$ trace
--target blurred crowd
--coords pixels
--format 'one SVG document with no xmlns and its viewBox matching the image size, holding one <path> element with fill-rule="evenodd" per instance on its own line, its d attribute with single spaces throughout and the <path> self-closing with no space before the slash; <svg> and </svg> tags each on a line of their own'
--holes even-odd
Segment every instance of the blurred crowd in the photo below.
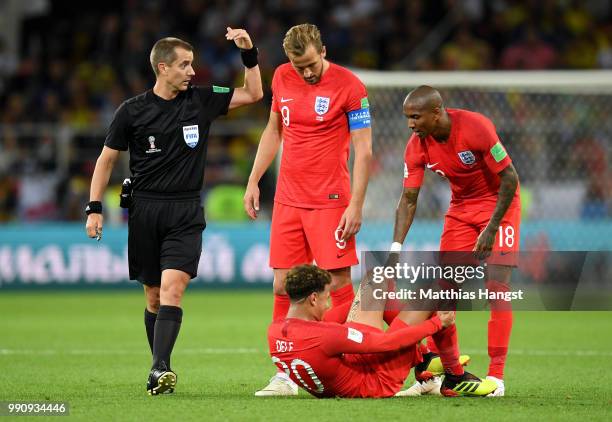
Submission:
<svg viewBox="0 0 612 422">
<path fill-rule="evenodd" d="M 320 27 L 330 60 L 346 66 L 385 70 L 591 69 L 612 67 L 612 1 L 595 0 L 578 1 L 566 0 L 413 0 L 338 0 L 330 1 L 294 0 L 137 0 L 94 2 L 73 7 L 74 2 L 37 0 L 37 12 L 19 14 L 19 35 L 13 47 L 0 37 L 0 201 L 0 221 L 82 220 L 82 205 L 87 201 L 89 182 L 108 125 L 120 102 L 151 87 L 154 81 L 149 62 L 150 48 L 157 39 L 171 35 L 189 40 L 195 47 L 196 84 L 239 85 L 243 67 L 234 45 L 224 40 L 225 26 L 246 27 L 259 49 L 265 87 L 269 87 L 274 67 L 286 61 L 281 45 L 285 31 L 295 23 L 312 22 Z M 229 116 L 237 125 L 227 125 L 211 138 L 207 179 L 208 188 L 245 183 L 261 129 L 267 116 L 270 98 L 269 91 L 264 102 Z M 597 166 L 608 174 L 609 138 L 607 146 L 572 138 L 566 145 L 577 150 L 603 148 L 603 164 L 573 163 L 579 167 Z M 264 191 L 272 198 L 273 180 L 264 180 Z M 116 170 L 115 183 L 126 174 Z M 526 148 L 538 149 L 525 141 Z M 580 177 L 592 174 L 585 169 Z"/>
</svg>

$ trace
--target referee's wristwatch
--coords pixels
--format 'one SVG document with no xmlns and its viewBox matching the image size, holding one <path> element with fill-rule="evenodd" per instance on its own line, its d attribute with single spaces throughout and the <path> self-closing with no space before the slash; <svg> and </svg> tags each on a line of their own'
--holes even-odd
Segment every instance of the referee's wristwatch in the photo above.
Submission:
<svg viewBox="0 0 612 422">
<path fill-rule="evenodd" d="M 101 201 L 91 201 L 86 205 L 85 212 L 88 215 L 93 213 L 98 214 L 102 214 L 102 205 Z"/>
</svg>

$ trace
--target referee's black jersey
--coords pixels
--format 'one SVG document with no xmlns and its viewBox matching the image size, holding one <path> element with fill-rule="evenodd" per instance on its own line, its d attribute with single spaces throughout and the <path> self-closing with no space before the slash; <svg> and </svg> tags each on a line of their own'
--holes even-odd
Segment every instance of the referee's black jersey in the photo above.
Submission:
<svg viewBox="0 0 612 422">
<path fill-rule="evenodd" d="M 233 94 L 233 88 L 214 87 L 190 87 L 185 91 L 181 91 L 173 100 L 165 100 L 154 94 L 152 90 L 127 100 L 118 108 L 109 128 L 105 143 L 107 147 L 117 150 L 130 150 L 130 170 L 135 179 L 133 186 L 134 190 L 167 193 L 198 191 L 202 188 L 207 149 L 209 130 L 212 121 L 220 115 L 226 114 Z"/>
</svg>

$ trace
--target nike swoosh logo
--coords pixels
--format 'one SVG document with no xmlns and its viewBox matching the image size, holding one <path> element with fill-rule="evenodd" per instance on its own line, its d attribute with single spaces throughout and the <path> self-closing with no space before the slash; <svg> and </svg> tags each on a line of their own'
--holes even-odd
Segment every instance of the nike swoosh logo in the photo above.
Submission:
<svg viewBox="0 0 612 422">
<path fill-rule="evenodd" d="M 438 164 L 438 162 L 437 162 L 433 164 L 432 164 L 427 163 L 426 165 L 427 169 L 431 169 L 432 168 Z"/>
<path fill-rule="evenodd" d="M 281 103 L 290 102 L 288 101 L 293 101 L 293 99 L 291 98 L 285 98 L 281 97 Z"/>
<path fill-rule="evenodd" d="M 499 254 L 503 256 L 508 254 L 512 252 L 509 251 L 505 251 L 507 252 L 502 252 Z"/>
</svg>

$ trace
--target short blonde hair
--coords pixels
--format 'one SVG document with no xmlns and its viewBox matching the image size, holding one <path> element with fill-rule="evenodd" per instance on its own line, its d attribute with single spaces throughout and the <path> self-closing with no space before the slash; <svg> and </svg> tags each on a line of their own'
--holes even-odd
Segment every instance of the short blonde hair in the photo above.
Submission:
<svg viewBox="0 0 612 422">
<path fill-rule="evenodd" d="M 309 45 L 314 46 L 317 52 L 321 54 L 323 46 L 320 32 L 316 25 L 307 23 L 294 26 L 287 31 L 283 41 L 283 47 L 286 55 L 301 56 L 305 53 Z"/>
<path fill-rule="evenodd" d="M 152 48 L 150 55 L 150 62 L 156 77 L 159 73 L 158 66 L 159 63 L 171 63 L 175 61 L 177 57 L 175 49 L 177 46 L 188 51 L 193 51 L 193 46 L 189 43 L 178 38 L 171 37 L 167 37 L 157 41 Z"/>
</svg>

